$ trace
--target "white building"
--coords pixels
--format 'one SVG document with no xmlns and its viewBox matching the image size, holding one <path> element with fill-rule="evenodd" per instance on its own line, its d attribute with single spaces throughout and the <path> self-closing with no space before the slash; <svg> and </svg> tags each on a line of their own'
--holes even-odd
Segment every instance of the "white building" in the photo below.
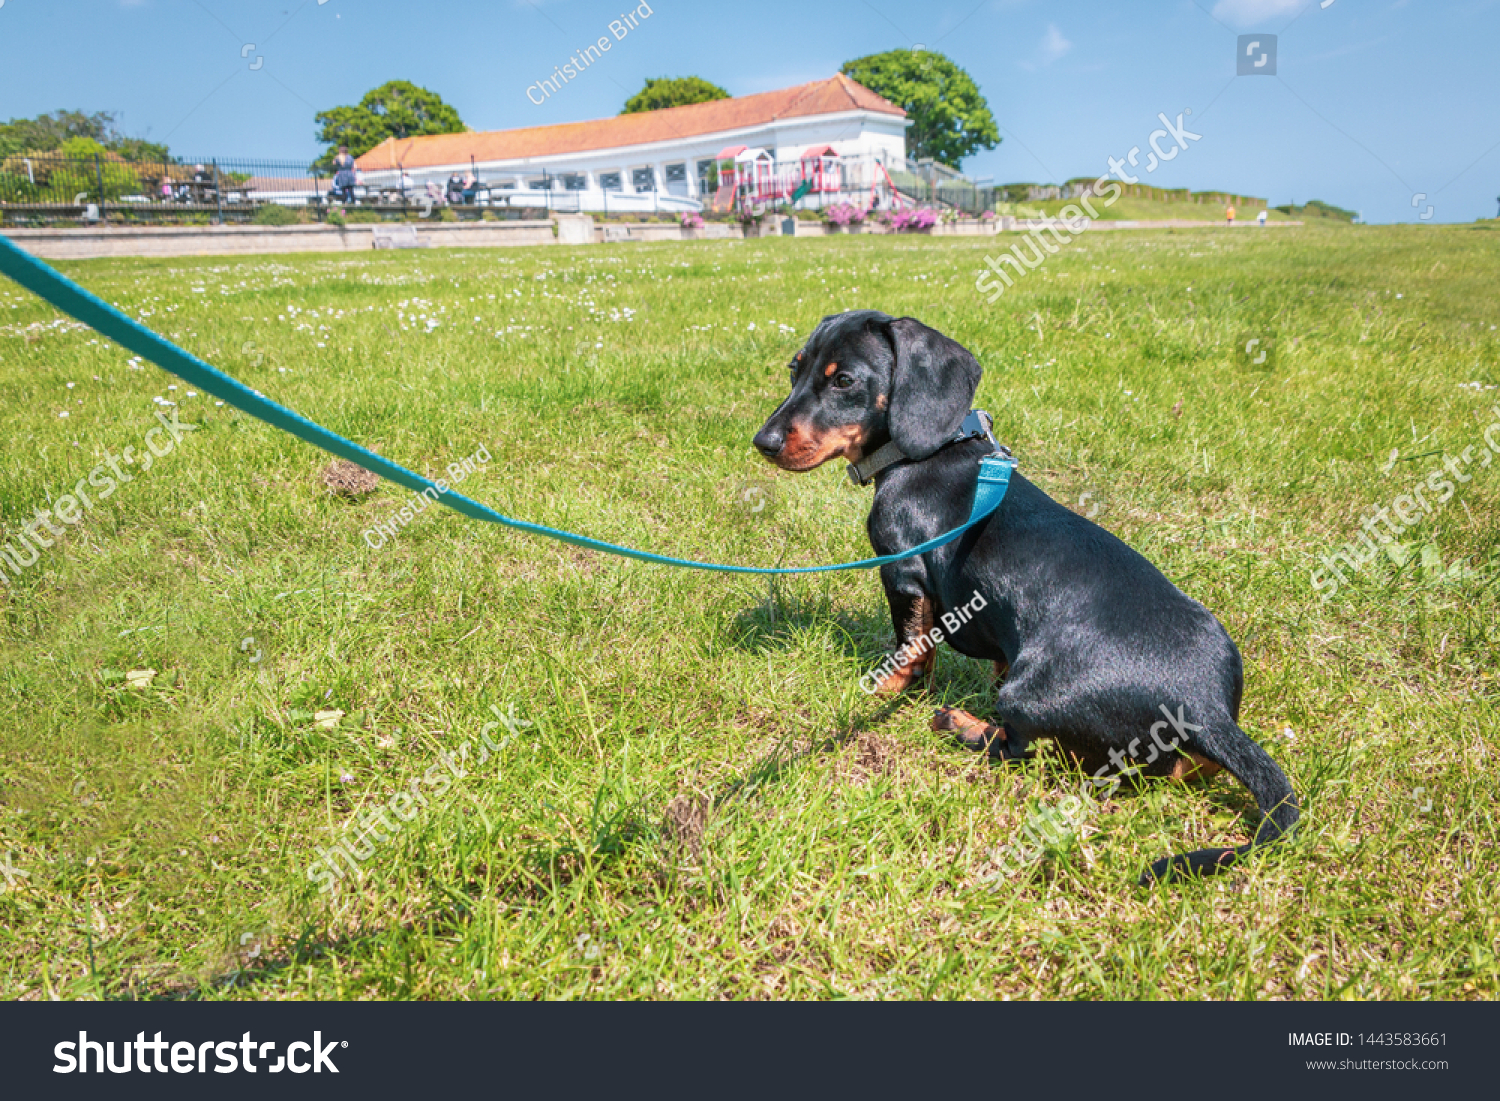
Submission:
<svg viewBox="0 0 1500 1101">
<path fill-rule="evenodd" d="M 713 199 L 719 157 L 744 162 L 744 151 L 765 151 L 782 179 L 795 178 L 805 153 L 821 150 L 826 166 L 836 155 L 841 171 L 825 173 L 847 193 L 876 186 L 884 166 L 905 167 L 905 130 L 911 124 L 904 111 L 841 73 L 831 78 L 773 92 L 589 121 L 503 131 L 471 132 L 387 140 L 357 159 L 367 187 L 398 187 L 403 169 L 418 186 L 472 173 L 483 185 L 477 201 L 566 209 L 619 211 L 696 210 Z M 815 194 L 802 202 L 822 201 Z"/>
</svg>

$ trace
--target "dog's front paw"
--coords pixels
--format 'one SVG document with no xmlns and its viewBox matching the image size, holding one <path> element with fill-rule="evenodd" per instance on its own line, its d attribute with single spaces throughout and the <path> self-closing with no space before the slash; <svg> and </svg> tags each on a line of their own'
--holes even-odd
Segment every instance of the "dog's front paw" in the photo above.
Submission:
<svg viewBox="0 0 1500 1101">
<path fill-rule="evenodd" d="M 931 726 L 934 731 L 952 731 L 960 743 L 972 749 L 987 751 L 992 757 L 1005 757 L 1006 736 L 1003 728 L 987 723 L 962 709 L 945 707 L 935 713 Z"/>
<path fill-rule="evenodd" d="M 876 682 L 873 694 L 882 697 L 894 696 L 927 679 L 926 665 L 921 662 L 918 662 L 899 667 L 888 673 Z"/>
</svg>

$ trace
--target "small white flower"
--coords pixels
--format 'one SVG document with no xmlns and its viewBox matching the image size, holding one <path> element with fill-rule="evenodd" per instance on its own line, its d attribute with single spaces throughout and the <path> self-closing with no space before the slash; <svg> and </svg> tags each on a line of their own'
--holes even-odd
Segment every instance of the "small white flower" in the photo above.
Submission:
<svg viewBox="0 0 1500 1101">
<path fill-rule="evenodd" d="M 70 415 L 68 411 L 64 410 L 59 412 L 58 416 L 61 418 L 66 418 Z"/>
<path fill-rule="evenodd" d="M 75 383 L 69 381 L 66 385 L 67 389 L 72 389 L 75 387 Z"/>
</svg>

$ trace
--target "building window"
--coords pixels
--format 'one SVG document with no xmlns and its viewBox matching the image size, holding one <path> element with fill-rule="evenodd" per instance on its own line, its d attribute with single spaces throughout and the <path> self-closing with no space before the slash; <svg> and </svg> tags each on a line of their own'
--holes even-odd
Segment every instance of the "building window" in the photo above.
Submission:
<svg viewBox="0 0 1500 1101">
<path fill-rule="evenodd" d="M 715 168 L 716 162 L 712 158 L 696 161 L 696 171 L 699 183 L 700 192 L 708 192 L 714 190 L 717 185 L 717 173 Z"/>
<path fill-rule="evenodd" d="M 528 180 L 528 187 L 533 190 L 552 190 L 552 181 L 550 177 L 544 177 Z"/>
<path fill-rule="evenodd" d="M 587 181 L 586 176 L 582 174 L 563 174 L 562 179 L 564 189 L 570 191 L 581 191 L 586 189 Z"/>
<path fill-rule="evenodd" d="M 651 192 L 656 190 L 655 183 L 655 174 L 651 167 L 632 169 L 631 177 L 633 190 L 637 192 Z"/>
<path fill-rule="evenodd" d="M 665 179 L 668 184 L 686 181 L 686 164 L 668 164 L 664 168 Z"/>
<path fill-rule="evenodd" d="M 599 173 L 599 180 L 600 188 L 605 191 L 622 191 L 621 173 L 617 172 Z"/>
</svg>

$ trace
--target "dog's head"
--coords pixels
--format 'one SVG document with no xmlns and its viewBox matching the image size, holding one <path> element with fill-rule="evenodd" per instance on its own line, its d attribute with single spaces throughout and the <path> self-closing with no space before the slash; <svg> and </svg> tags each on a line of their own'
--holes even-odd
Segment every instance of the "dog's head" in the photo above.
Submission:
<svg viewBox="0 0 1500 1101">
<path fill-rule="evenodd" d="M 791 393 L 754 437 L 753 444 L 768 460 L 791 472 L 808 471 L 839 455 L 855 463 L 893 439 L 908 459 L 925 460 L 955 434 L 969 409 L 982 372 L 974 357 L 958 343 L 912 318 L 896 318 L 868 309 L 826 317 L 790 363 Z"/>
</svg>

